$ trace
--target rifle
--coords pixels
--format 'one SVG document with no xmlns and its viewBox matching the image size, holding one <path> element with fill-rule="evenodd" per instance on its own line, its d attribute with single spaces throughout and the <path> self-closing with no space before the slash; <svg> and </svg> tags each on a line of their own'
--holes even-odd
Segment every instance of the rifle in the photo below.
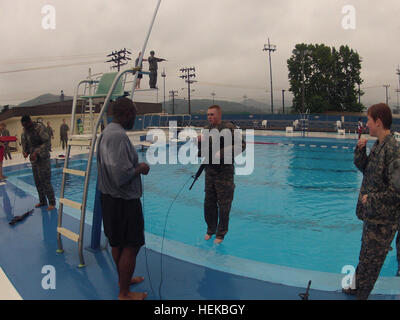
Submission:
<svg viewBox="0 0 400 320">
<path fill-rule="evenodd" d="M 309 291 L 311 284 L 311 280 L 309 280 L 307 288 L 305 293 L 300 293 L 299 295 L 302 300 L 308 300 L 309 296 Z"/>
<path fill-rule="evenodd" d="M 194 184 L 195 183 L 202 173 L 205 167 L 205 164 L 201 164 L 198 170 L 194 176 L 191 176 L 195 179 L 194 180 L 192 184 L 189 189 L 190 190 L 191 190 Z"/>
</svg>

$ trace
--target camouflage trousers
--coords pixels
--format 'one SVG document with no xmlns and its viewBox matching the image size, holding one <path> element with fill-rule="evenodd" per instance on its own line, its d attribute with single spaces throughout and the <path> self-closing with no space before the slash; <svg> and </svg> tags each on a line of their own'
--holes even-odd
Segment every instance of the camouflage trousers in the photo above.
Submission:
<svg viewBox="0 0 400 320">
<path fill-rule="evenodd" d="M 32 162 L 32 168 L 35 185 L 38 192 L 39 200 L 40 204 L 45 204 L 49 203 L 51 206 L 56 204 L 53 188 L 51 184 L 51 172 L 50 159 L 38 158 L 36 161 Z"/>
<path fill-rule="evenodd" d="M 60 138 L 60 140 L 62 147 L 63 151 L 67 146 L 68 140 L 68 137 L 64 137 L 64 136 Z"/>
<path fill-rule="evenodd" d="M 207 234 L 211 235 L 216 234 L 217 238 L 223 239 L 228 231 L 229 215 L 233 198 L 235 185 L 234 184 L 234 169 L 233 165 L 220 165 L 222 166 L 206 167 L 205 186 L 204 216 L 207 226 Z"/>
<path fill-rule="evenodd" d="M 397 231 L 397 225 L 390 224 L 388 225 L 374 224 L 364 221 L 362 237 L 362 241 L 358 264 L 355 275 L 357 294 L 357 299 L 363 300 L 367 299 L 373 289 L 385 260 L 388 252 L 391 247 L 391 243 Z"/>
<path fill-rule="evenodd" d="M 398 229 L 396 240 L 396 249 L 397 257 L 398 267 L 400 270 L 400 232 Z M 400 223 L 399 226 L 400 228 Z"/>
</svg>

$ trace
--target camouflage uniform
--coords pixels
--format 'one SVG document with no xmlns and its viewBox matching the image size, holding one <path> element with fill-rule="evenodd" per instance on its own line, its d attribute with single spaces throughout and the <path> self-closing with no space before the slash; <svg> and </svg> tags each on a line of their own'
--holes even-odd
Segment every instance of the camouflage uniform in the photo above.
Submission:
<svg viewBox="0 0 400 320">
<path fill-rule="evenodd" d="M 7 161 L 7 157 L 9 159 L 12 159 L 10 151 L 9 142 L 5 142 L 4 145 L 5 149 L 4 153 L 4 157 Z M 1 132 L 1 136 L 10 136 L 9 130 L 5 129 Z"/>
<path fill-rule="evenodd" d="M 388 134 L 381 143 L 377 140 L 373 146 L 369 155 L 366 154 L 366 146 L 362 149 L 356 148 L 355 153 L 354 162 L 357 167 L 363 174 L 363 179 L 362 183 L 356 211 L 357 217 L 364 222 L 363 227 L 362 242 L 359 259 L 359 263 L 356 270 L 356 294 L 358 299 L 367 299 L 375 284 L 387 254 L 398 227 L 400 203 L 400 148 L 399 144 L 395 139 L 392 134 Z M 368 195 L 366 205 L 362 204 L 362 195 Z"/>
<path fill-rule="evenodd" d="M 49 143 L 50 150 L 48 151 L 51 151 L 51 146 L 52 148 L 51 141 L 54 136 L 53 130 L 51 126 L 47 126 L 46 128 L 49 135 L 50 142 Z"/>
<path fill-rule="evenodd" d="M 31 154 L 37 150 L 37 157 L 35 161 L 31 161 L 33 174 L 36 187 L 38 192 L 39 200 L 41 204 L 47 204 L 47 199 L 50 206 L 56 204 L 55 200 L 54 191 L 51 182 L 50 149 L 50 139 L 47 128 L 43 124 L 34 122 L 34 126 L 31 131 L 24 130 L 21 141 L 24 153 Z"/>
<path fill-rule="evenodd" d="M 216 238 L 223 239 L 228 230 L 229 215 L 233 198 L 235 186 L 234 181 L 234 165 L 233 156 L 231 164 L 224 164 L 223 143 L 220 144 L 221 160 L 221 164 L 207 164 L 205 167 L 205 191 L 204 214 L 205 220 L 207 224 L 207 234 L 211 235 L 216 234 Z M 210 130 L 216 128 L 220 133 L 223 129 L 227 129 L 231 130 L 233 144 L 233 133 L 235 129 L 238 129 L 233 123 L 224 121 L 220 125 L 216 126 L 209 125 L 204 128 Z M 244 151 L 246 146 L 244 139 L 242 137 L 242 151 Z M 201 144 L 199 144 L 199 150 L 201 150 Z M 211 146 L 211 136 L 209 142 Z M 209 158 L 212 158 L 211 154 L 209 154 Z M 209 159 L 209 163 L 213 162 Z M 212 151 L 210 146 L 210 152 Z"/>
<path fill-rule="evenodd" d="M 60 127 L 60 140 L 62 145 L 62 149 L 65 149 L 67 146 L 68 138 L 68 134 L 69 128 L 67 124 L 63 123 Z"/>
</svg>

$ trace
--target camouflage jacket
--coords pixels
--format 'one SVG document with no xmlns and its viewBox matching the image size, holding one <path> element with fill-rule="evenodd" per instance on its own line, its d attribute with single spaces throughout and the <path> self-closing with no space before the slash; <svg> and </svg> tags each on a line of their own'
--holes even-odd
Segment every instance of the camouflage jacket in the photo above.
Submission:
<svg viewBox="0 0 400 320">
<path fill-rule="evenodd" d="M 373 146 L 367 157 L 365 146 L 362 150 L 356 147 L 354 158 L 354 162 L 357 167 L 363 174 L 363 178 L 356 210 L 357 217 L 361 220 L 376 224 L 397 224 L 400 213 L 400 146 L 392 134 L 388 134 L 381 143 L 377 140 Z M 361 202 L 363 195 L 368 195 L 366 205 Z"/>
<path fill-rule="evenodd" d="M 241 136 L 241 141 L 235 141 L 234 130 L 239 128 L 231 122 L 227 121 L 222 121 L 221 124 L 215 126 L 210 124 L 204 127 L 205 130 L 209 130 L 211 134 L 210 135 L 208 141 L 208 149 L 209 153 L 208 158 L 208 165 L 206 166 L 206 170 L 212 167 L 217 168 L 221 166 L 233 166 L 234 162 L 234 158 L 241 153 L 246 149 L 246 144 L 244 135 Z M 219 142 L 219 147 L 220 157 L 220 164 L 211 164 L 216 162 L 214 162 L 212 152 L 213 152 L 212 145 L 212 130 L 215 129 L 221 133 L 225 128 L 231 131 L 232 142 L 226 142 L 221 138 Z M 230 153 L 231 151 L 232 158 L 229 163 L 224 163 L 230 161 L 224 161 L 224 152 L 227 148 L 231 148 Z M 200 141 L 198 145 L 199 151 L 199 156 L 207 158 L 207 155 L 202 155 L 202 144 Z M 239 154 L 237 151 L 235 155 L 235 149 L 234 147 L 235 143 L 241 143 L 241 148 L 239 148 Z M 223 137 L 222 133 L 220 137 Z"/>
<path fill-rule="evenodd" d="M 28 131 L 24 129 L 23 133 L 21 137 L 21 143 L 24 153 L 31 154 L 37 150 L 39 158 L 50 158 L 50 137 L 47 129 L 44 125 L 40 123 L 34 122 L 34 126 L 32 130 Z"/>
</svg>

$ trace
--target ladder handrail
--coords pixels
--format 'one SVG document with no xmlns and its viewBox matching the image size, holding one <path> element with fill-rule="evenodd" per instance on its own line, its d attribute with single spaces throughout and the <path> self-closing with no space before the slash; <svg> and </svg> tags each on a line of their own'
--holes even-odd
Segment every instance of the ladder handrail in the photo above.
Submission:
<svg viewBox="0 0 400 320">
<path fill-rule="evenodd" d="M 86 79 L 79 82 L 75 89 L 73 103 L 71 113 L 71 130 L 72 134 L 74 132 L 75 124 L 76 107 L 78 98 L 79 87 L 83 84 L 86 83 L 92 84 L 96 81 L 94 80 L 90 80 Z"/>
<path fill-rule="evenodd" d="M 92 81 L 93 80 L 88 80 L 86 79 L 79 82 L 75 89 L 73 103 L 71 113 L 71 132 L 73 132 L 74 128 L 75 116 L 76 112 L 76 108 L 78 97 L 79 89 L 82 84 L 91 83 Z M 60 198 L 64 198 L 65 188 L 65 174 L 63 174 L 62 177 L 60 193 Z M 62 220 L 63 204 L 59 203 L 59 209 L 58 220 L 57 224 L 60 228 L 62 224 Z M 67 147 L 66 155 L 65 157 L 64 164 L 64 168 L 68 168 L 70 149 L 71 148 Z M 57 232 L 57 236 L 58 246 L 59 250 L 62 250 L 61 238 L 61 234 Z"/>
</svg>

